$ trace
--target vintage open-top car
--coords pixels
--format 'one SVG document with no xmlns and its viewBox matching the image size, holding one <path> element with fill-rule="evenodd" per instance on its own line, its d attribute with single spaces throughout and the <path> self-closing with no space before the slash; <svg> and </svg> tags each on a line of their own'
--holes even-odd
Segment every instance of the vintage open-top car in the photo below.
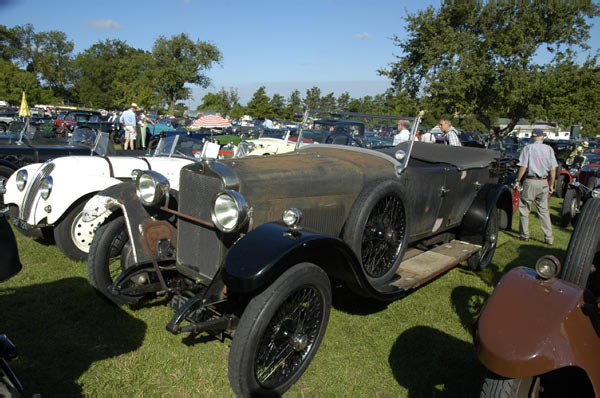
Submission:
<svg viewBox="0 0 600 398">
<path fill-rule="evenodd" d="M 104 219 L 100 218 L 88 224 L 81 220 L 83 207 L 89 198 L 108 187 L 135 178 L 134 170 L 153 170 L 166 178 L 172 189 L 177 190 L 179 185 L 179 172 L 182 167 L 200 159 L 206 142 L 183 135 L 175 135 L 161 140 L 153 153 L 143 153 L 143 151 L 120 151 L 120 154 L 132 153 L 130 156 L 115 156 L 114 149 L 96 156 L 65 156 L 42 163 L 36 163 L 23 167 L 13 174 L 6 184 L 5 203 L 11 206 L 12 222 L 22 230 L 44 229 L 44 233 L 52 233 L 56 244 L 66 256 L 77 261 L 85 261 L 96 228 Z M 108 141 L 108 134 L 104 132 L 104 139 Z M 110 148 L 113 143 L 107 143 Z"/>
<path fill-rule="evenodd" d="M 360 295 L 381 300 L 393 300 L 465 260 L 474 269 L 489 265 L 496 247 L 499 226 L 508 227 L 512 214 L 511 188 L 499 183 L 505 172 L 497 167 L 496 152 L 481 149 L 424 144 L 412 140 L 393 147 L 373 149 L 325 144 L 299 146 L 290 154 L 199 162 L 182 168 L 178 196 L 172 196 L 167 182 L 151 170 L 140 173 L 135 181 L 112 186 L 90 200 L 84 210 L 84 220 L 91 220 L 110 210 L 114 213 L 97 229 L 87 262 L 91 285 L 118 304 L 137 302 L 149 294 L 168 294 L 176 313 L 166 328 L 174 334 L 207 332 L 219 337 L 234 336 L 229 357 L 229 377 L 233 390 L 240 395 L 284 392 L 301 376 L 318 349 L 327 325 L 331 304 L 331 280 L 341 282 Z M 415 119 L 412 129 L 413 140 L 419 119 Z"/>
</svg>

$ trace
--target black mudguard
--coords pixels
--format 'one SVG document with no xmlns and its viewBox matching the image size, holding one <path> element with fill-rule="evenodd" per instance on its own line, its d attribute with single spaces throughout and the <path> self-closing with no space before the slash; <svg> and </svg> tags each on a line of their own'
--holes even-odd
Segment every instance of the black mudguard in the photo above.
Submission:
<svg viewBox="0 0 600 398">
<path fill-rule="evenodd" d="M 4 158 L 0 158 L 0 165 L 3 166 L 7 167 L 15 171 L 21 167 L 16 163 L 8 160 Z"/>
<path fill-rule="evenodd" d="M 2 258 L 0 261 L 0 282 L 7 280 L 18 273 L 22 268 L 18 252 L 17 243 L 13 232 L 9 224 L 4 215 L 0 215 L 0 251 Z"/>
<path fill-rule="evenodd" d="M 228 252 L 222 268 L 223 281 L 227 286 L 229 293 L 247 293 L 261 290 L 270 284 L 288 269 L 299 263 L 306 262 L 315 264 L 323 268 L 331 278 L 344 281 L 363 295 L 381 300 L 392 300 L 404 294 L 404 289 L 391 286 L 385 286 L 379 289 L 374 288 L 368 281 L 363 271 L 359 261 L 350 247 L 340 239 L 336 237 L 303 230 L 299 231 L 292 231 L 284 225 L 269 223 L 262 225 L 251 231 L 233 245 Z"/>
<path fill-rule="evenodd" d="M 494 206 L 505 213 L 506 217 L 506 225 L 502 226 L 502 219 L 500 222 L 502 229 L 510 230 L 513 213 L 512 202 L 512 189 L 507 185 L 496 185 L 485 188 L 480 191 L 463 218 L 461 225 L 460 234 L 461 239 L 467 242 L 480 245 L 483 243 L 485 227 Z"/>
</svg>

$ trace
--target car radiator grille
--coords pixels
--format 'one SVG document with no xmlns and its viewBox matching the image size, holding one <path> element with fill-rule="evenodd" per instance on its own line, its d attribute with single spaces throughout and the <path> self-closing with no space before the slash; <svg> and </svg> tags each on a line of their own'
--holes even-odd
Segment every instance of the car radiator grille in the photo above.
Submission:
<svg viewBox="0 0 600 398">
<path fill-rule="evenodd" d="M 19 218 L 25 221 L 27 221 L 33 209 L 33 204 L 37 195 L 39 189 L 45 177 L 46 177 L 52 172 L 55 167 L 53 163 L 46 163 L 39 169 L 32 181 L 28 186 L 25 195 L 22 205 L 19 211 Z"/>
<path fill-rule="evenodd" d="M 221 263 L 225 252 L 225 247 L 217 230 L 205 227 L 180 217 L 178 223 L 178 246 L 177 250 L 178 266 L 188 270 L 193 274 L 212 280 Z M 179 212 L 211 222 L 212 201 L 216 194 L 223 189 L 223 182 L 215 176 L 207 176 L 185 169 L 181 173 L 180 181 L 179 202 Z M 190 272 L 183 272 L 189 276 Z"/>
</svg>

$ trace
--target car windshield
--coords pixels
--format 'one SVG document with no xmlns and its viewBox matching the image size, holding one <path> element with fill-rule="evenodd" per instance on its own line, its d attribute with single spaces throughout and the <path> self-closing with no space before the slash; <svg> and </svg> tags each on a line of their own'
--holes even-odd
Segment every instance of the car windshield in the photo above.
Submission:
<svg viewBox="0 0 600 398">
<path fill-rule="evenodd" d="M 202 156 L 205 143 L 204 140 L 198 139 L 185 135 L 173 135 L 171 136 L 161 138 L 153 155 L 156 157 L 161 156 L 172 157 L 170 156 L 182 157 L 190 159 L 200 159 Z"/>
<path fill-rule="evenodd" d="M 87 128 L 76 128 L 73 133 L 70 139 L 70 143 L 73 144 L 89 146 L 91 149 L 95 146 L 97 138 L 97 134 L 94 130 Z"/>
</svg>

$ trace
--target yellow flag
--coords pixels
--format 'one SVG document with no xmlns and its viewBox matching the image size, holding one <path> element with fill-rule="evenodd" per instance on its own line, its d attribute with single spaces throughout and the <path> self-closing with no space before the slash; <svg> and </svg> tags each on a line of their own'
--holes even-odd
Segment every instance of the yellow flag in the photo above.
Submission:
<svg viewBox="0 0 600 398">
<path fill-rule="evenodd" d="M 25 94 L 23 91 L 21 104 L 19 112 L 19 116 L 24 117 L 30 117 L 30 112 L 25 95 Z"/>
</svg>

